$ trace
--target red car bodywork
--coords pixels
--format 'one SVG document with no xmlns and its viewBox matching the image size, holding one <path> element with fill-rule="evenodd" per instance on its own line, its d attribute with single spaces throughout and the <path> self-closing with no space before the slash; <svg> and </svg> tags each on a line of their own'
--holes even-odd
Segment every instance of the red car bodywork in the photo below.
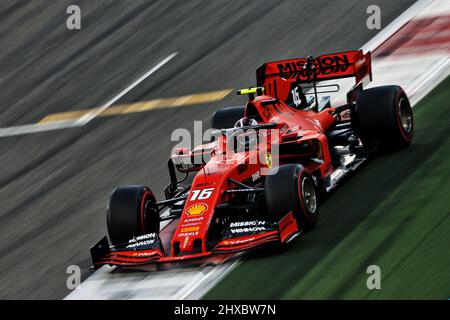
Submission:
<svg viewBox="0 0 450 320">
<path fill-rule="evenodd" d="M 95 246 L 93 256 L 95 266 L 107 264 L 126 266 L 145 264 L 151 262 L 175 262 L 195 258 L 203 258 L 215 255 L 234 253 L 270 243 L 286 243 L 301 232 L 292 213 L 288 213 L 279 221 L 271 226 L 262 223 L 259 229 L 257 223 L 246 221 L 235 223 L 235 229 L 250 228 L 254 233 L 225 237 L 211 244 L 210 233 L 216 221 L 216 208 L 232 197 L 227 191 L 237 187 L 230 179 L 241 182 L 251 180 L 263 169 L 272 166 L 266 161 L 250 164 L 248 160 L 252 153 L 271 153 L 270 144 L 266 144 L 244 153 L 235 153 L 227 159 L 223 159 L 225 136 L 221 136 L 217 141 L 196 148 L 191 152 L 181 151 L 172 158 L 189 157 L 196 153 L 207 153 L 211 158 L 208 162 L 198 168 L 190 189 L 183 201 L 185 201 L 181 215 L 160 232 L 158 246 L 154 244 L 148 248 L 142 247 L 104 248 L 107 244 L 106 239 Z M 258 123 L 275 124 L 275 128 L 279 129 L 279 135 L 268 138 L 275 139 L 280 149 L 279 158 L 271 160 L 279 164 L 298 163 L 301 159 L 303 165 L 311 173 L 319 177 L 327 177 L 333 169 L 327 137 L 324 133 L 335 124 L 339 115 L 333 107 L 319 111 L 297 109 L 287 104 L 293 83 L 310 82 L 313 76 L 315 81 L 352 77 L 356 78 L 355 89 L 367 75 L 371 77 L 370 53 L 364 55 L 361 50 L 325 55 L 314 59 L 314 69 L 305 70 L 306 58 L 288 60 L 266 63 L 257 70 L 257 84 L 265 89 L 265 94 L 248 100 L 245 113 L 247 117 L 257 118 Z M 305 151 L 309 154 L 289 153 L 290 146 L 305 145 Z M 305 155 L 316 160 L 304 162 Z M 99 255 L 99 248 L 99 244 L 103 245 L 103 251 Z M 141 206 L 144 211 L 145 198 Z"/>
</svg>

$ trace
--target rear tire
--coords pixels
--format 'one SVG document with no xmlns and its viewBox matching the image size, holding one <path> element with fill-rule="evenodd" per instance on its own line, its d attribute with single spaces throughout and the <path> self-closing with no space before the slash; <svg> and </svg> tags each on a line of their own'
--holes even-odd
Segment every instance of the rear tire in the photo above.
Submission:
<svg viewBox="0 0 450 320">
<path fill-rule="evenodd" d="M 110 198 L 107 209 L 107 224 L 110 241 L 114 245 L 124 244 L 134 237 L 149 233 L 159 233 L 159 214 L 155 206 L 156 200 L 153 194 L 149 188 L 142 186 L 128 186 L 120 188 L 114 190 Z"/>
<path fill-rule="evenodd" d="M 212 118 L 212 128 L 217 129 L 224 129 L 233 128 L 237 121 L 244 117 L 245 110 L 245 106 L 236 106 L 234 107 L 229 107 L 220 109 L 215 112 Z"/>
<path fill-rule="evenodd" d="M 407 96 L 401 87 L 397 86 L 381 86 L 363 90 L 357 97 L 355 109 L 355 113 L 353 117 L 355 126 L 362 140 L 366 145 L 375 144 L 380 145 L 383 149 L 394 150 L 398 150 L 408 146 L 411 142 L 413 137 L 414 125 L 412 110 Z"/>
<path fill-rule="evenodd" d="M 278 222 L 288 212 L 292 211 L 299 227 L 304 231 L 308 231 L 314 228 L 318 220 L 318 196 L 314 182 L 311 176 L 303 166 L 298 164 L 291 164 L 278 167 L 278 172 L 274 174 L 270 174 L 266 177 L 265 184 L 265 197 L 269 218 Z"/>
</svg>

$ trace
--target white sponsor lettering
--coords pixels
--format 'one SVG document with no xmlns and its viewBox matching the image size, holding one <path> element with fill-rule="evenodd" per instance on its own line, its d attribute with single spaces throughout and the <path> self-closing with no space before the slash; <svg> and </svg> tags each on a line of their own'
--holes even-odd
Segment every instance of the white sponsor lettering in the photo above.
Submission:
<svg viewBox="0 0 450 320">
<path fill-rule="evenodd" d="M 197 231 L 195 232 L 190 232 L 180 233 L 179 232 L 178 237 L 185 237 L 196 236 L 200 233 Z"/>
<path fill-rule="evenodd" d="M 153 245 L 152 244 L 156 241 L 153 239 L 149 240 L 147 240 L 134 243 L 127 245 L 126 249 L 127 248 L 133 248 L 141 246 Z"/>
<path fill-rule="evenodd" d="M 148 239 L 152 239 L 156 238 L 156 233 L 151 233 L 147 234 L 135 237 L 135 238 L 129 240 L 129 243 L 134 243 L 139 241 Z"/>
<path fill-rule="evenodd" d="M 266 221 L 258 221 L 254 220 L 256 221 L 250 221 L 234 222 L 230 224 L 230 228 L 240 227 L 257 226 L 261 226 L 266 224 Z"/>
<path fill-rule="evenodd" d="M 204 218 L 205 217 L 202 216 L 198 217 L 188 218 L 183 221 L 186 223 L 191 223 L 200 222 L 204 220 Z"/>
<path fill-rule="evenodd" d="M 246 227 L 244 228 L 239 228 L 231 229 L 230 231 L 233 233 L 241 233 L 256 232 L 263 231 L 267 229 L 264 227 Z"/>
</svg>

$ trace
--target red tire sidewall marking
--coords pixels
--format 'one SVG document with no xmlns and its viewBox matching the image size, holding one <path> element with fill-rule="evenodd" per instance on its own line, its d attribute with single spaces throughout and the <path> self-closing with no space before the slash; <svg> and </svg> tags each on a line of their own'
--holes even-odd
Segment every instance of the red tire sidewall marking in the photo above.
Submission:
<svg viewBox="0 0 450 320">
<path fill-rule="evenodd" d="M 150 190 L 146 190 L 142 196 L 141 205 L 140 217 L 141 227 L 143 234 L 146 234 L 145 213 L 145 205 L 146 201 L 149 196 L 153 196 L 153 194 Z"/>
<path fill-rule="evenodd" d="M 306 171 L 303 166 L 299 171 L 297 177 L 298 195 L 301 208 L 303 212 L 302 217 L 304 217 L 310 221 L 314 220 L 310 218 L 310 215 L 305 214 L 306 212 L 311 213 L 308 209 L 307 211 L 306 209 L 303 202 L 302 191 L 302 184 L 303 178 L 308 178 L 308 177 L 303 175 L 304 171 Z"/>
</svg>

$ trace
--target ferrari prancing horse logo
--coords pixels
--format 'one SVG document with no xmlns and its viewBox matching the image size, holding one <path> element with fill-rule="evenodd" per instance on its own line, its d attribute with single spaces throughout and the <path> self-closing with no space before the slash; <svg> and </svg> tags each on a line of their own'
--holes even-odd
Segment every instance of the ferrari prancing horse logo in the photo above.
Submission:
<svg viewBox="0 0 450 320">
<path fill-rule="evenodd" d="M 267 166 L 269 169 L 272 168 L 272 157 L 271 153 L 267 153 L 266 156 L 266 162 Z"/>
</svg>

